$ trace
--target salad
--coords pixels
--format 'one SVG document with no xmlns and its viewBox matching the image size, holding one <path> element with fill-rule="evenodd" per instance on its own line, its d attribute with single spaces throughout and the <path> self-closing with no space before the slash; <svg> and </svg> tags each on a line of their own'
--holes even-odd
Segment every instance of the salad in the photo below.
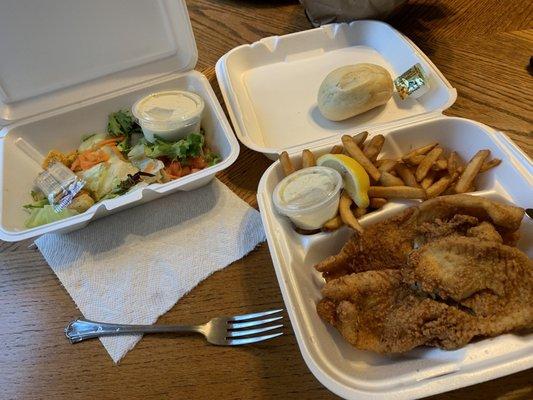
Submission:
<svg viewBox="0 0 533 400">
<path fill-rule="evenodd" d="M 28 211 L 29 216 L 25 224 L 29 229 L 82 213 L 98 202 L 117 197 L 135 189 L 154 183 L 165 183 L 188 175 L 220 162 L 220 156 L 212 152 L 206 144 L 202 129 L 197 133 L 191 133 L 186 138 L 173 142 L 169 142 L 156 138 L 153 143 L 144 139 L 142 131 L 129 110 L 121 110 L 108 115 L 107 133 L 99 133 L 88 135 L 83 139 L 78 148 L 67 153 L 52 149 L 46 156 L 42 166 L 45 171 L 52 164 L 58 162 L 69 168 L 85 183 L 82 189 L 67 207 L 57 212 L 42 191 L 33 189 L 31 193 L 33 201 L 23 206 Z"/>
</svg>

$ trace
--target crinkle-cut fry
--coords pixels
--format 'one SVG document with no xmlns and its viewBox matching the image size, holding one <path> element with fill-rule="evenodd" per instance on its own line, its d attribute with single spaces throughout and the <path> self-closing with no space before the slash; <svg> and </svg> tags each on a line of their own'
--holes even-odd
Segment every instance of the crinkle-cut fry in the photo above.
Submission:
<svg viewBox="0 0 533 400">
<path fill-rule="evenodd" d="M 405 184 L 403 180 L 399 178 L 394 176 L 386 171 L 382 171 L 381 173 L 381 177 L 379 182 L 384 186 L 405 186 Z"/>
<path fill-rule="evenodd" d="M 439 159 L 432 165 L 432 169 L 436 171 L 440 171 L 448 169 L 447 168 L 447 160 L 442 158 L 440 159 Z"/>
<path fill-rule="evenodd" d="M 374 209 L 379 209 L 383 207 L 387 202 L 387 199 L 383 198 L 374 197 L 369 199 L 369 208 Z"/>
<path fill-rule="evenodd" d="M 339 212 L 342 220 L 345 224 L 361 234 L 363 231 L 363 227 L 360 225 L 355 216 L 352 212 L 350 207 L 352 203 L 352 200 L 349 195 L 344 191 L 340 199 L 339 208 Z"/>
<path fill-rule="evenodd" d="M 433 198 L 438 196 L 444 192 L 450 185 L 452 181 L 452 177 L 450 176 L 444 176 L 438 180 L 429 187 L 426 190 L 427 198 Z"/>
<path fill-rule="evenodd" d="M 335 145 L 330 151 L 331 154 L 342 154 L 344 150 L 344 147 L 341 145 Z"/>
<path fill-rule="evenodd" d="M 408 186 L 419 188 L 420 186 L 416 180 L 416 179 L 413 173 L 405 164 L 401 163 L 397 163 L 395 167 L 395 171 L 397 172 L 399 176 L 405 183 Z"/>
<path fill-rule="evenodd" d="M 342 141 L 345 149 L 351 157 L 355 159 L 367 172 L 373 180 L 380 181 L 381 173 L 373 164 L 364 154 L 359 147 L 355 142 L 351 136 L 347 135 L 342 135 Z"/>
<path fill-rule="evenodd" d="M 429 144 L 412 150 L 401 158 L 405 161 L 414 156 L 419 155 L 424 155 L 430 152 L 433 148 L 437 146 L 439 144 L 436 142 Z"/>
<path fill-rule="evenodd" d="M 414 155 L 405 160 L 404 161 L 410 165 L 412 166 L 416 166 L 418 165 L 422 162 L 425 157 L 425 155 Z"/>
<path fill-rule="evenodd" d="M 420 182 L 420 186 L 424 189 L 426 189 L 430 187 L 434 182 L 436 174 L 435 171 L 431 170 L 430 170 L 424 179 Z"/>
<path fill-rule="evenodd" d="M 305 148 L 302 152 L 302 167 L 305 168 L 316 166 L 316 160 L 314 155 L 310 150 L 306 149 Z"/>
<path fill-rule="evenodd" d="M 321 228 L 325 231 L 333 231 L 338 229 L 342 226 L 344 225 L 344 224 L 340 215 L 336 215 L 335 217 L 327 221 Z"/>
<path fill-rule="evenodd" d="M 489 160 L 484 162 L 479 172 L 480 173 L 486 172 L 488 170 L 501 164 L 501 159 L 494 158 L 494 159 Z"/>
<path fill-rule="evenodd" d="M 296 170 L 286 151 L 284 151 L 280 154 L 279 159 L 282 167 L 285 174 L 285 176 L 287 176 L 291 174 L 296 171 Z"/>
<path fill-rule="evenodd" d="M 393 198 L 414 199 L 425 199 L 426 195 L 425 190 L 421 188 L 416 188 L 408 186 L 398 186 L 392 187 L 374 186 L 370 186 L 368 193 L 370 198 L 376 197 L 389 199 Z"/>
<path fill-rule="evenodd" d="M 472 158 L 466 166 L 463 172 L 459 178 L 455 186 L 455 191 L 458 193 L 462 193 L 466 192 L 473 183 L 487 157 L 490 155 L 490 151 L 486 149 L 477 152 Z"/>
<path fill-rule="evenodd" d="M 443 149 L 440 147 L 435 147 L 428 153 L 426 155 L 424 159 L 418 166 L 415 172 L 415 177 L 418 182 L 421 182 L 430 170 L 432 166 L 443 153 Z"/>
<path fill-rule="evenodd" d="M 378 168 L 379 171 L 384 172 L 388 172 L 392 171 L 395 167 L 397 163 L 397 161 L 392 159 L 380 159 L 375 162 L 375 164 Z"/>
<path fill-rule="evenodd" d="M 364 147 L 363 152 L 370 161 L 375 162 L 383 146 L 385 141 L 385 137 L 380 134 L 373 136 Z"/>
<path fill-rule="evenodd" d="M 352 137 L 355 143 L 356 143 L 361 149 L 363 145 L 368 136 L 368 131 L 364 131 L 357 134 Z"/>
</svg>

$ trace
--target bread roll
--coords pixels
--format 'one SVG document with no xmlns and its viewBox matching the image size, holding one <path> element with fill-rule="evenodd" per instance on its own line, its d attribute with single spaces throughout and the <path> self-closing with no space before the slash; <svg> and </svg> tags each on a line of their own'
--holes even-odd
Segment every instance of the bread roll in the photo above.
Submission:
<svg viewBox="0 0 533 400">
<path fill-rule="evenodd" d="M 340 121 L 354 116 L 386 103 L 391 98 L 393 91 L 393 85 L 392 78 L 388 71 L 382 67 L 374 64 L 366 63 L 342 66 L 328 74 L 320 86 L 318 94 L 318 107 L 323 116 L 328 119 L 334 121 Z"/>
</svg>

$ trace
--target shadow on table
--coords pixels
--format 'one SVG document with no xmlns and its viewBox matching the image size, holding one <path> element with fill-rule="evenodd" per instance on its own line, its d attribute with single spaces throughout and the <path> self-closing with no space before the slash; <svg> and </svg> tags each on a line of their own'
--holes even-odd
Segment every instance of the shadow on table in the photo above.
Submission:
<svg viewBox="0 0 533 400">
<path fill-rule="evenodd" d="M 385 21 L 407 36 L 430 57 L 434 52 L 434 48 L 426 44 L 435 40 L 433 31 L 436 26 L 444 26 L 448 22 L 454 19 L 455 15 L 450 8 L 440 2 L 431 4 L 425 4 L 406 2 L 395 10 Z"/>
<path fill-rule="evenodd" d="M 276 8 L 280 6 L 291 4 L 299 3 L 298 0 L 268 0 L 270 1 L 264 0 L 219 0 L 216 2 L 223 4 L 240 6 L 254 8 Z"/>
</svg>

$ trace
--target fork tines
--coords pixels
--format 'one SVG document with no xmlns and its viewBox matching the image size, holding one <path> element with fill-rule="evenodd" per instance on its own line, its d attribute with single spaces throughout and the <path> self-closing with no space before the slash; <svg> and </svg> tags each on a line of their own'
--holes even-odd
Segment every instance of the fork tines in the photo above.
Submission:
<svg viewBox="0 0 533 400">
<path fill-rule="evenodd" d="M 240 315 L 229 317 L 227 323 L 227 335 L 226 339 L 229 345 L 241 345 L 259 342 L 271 339 L 282 335 L 284 333 L 279 329 L 283 328 L 283 324 L 272 324 L 272 323 L 283 319 L 283 315 L 279 314 L 283 312 L 283 309 L 276 309 L 263 312 Z M 257 336 L 259 334 L 274 331 L 274 332 L 265 335 Z M 253 327 L 253 329 L 247 329 Z"/>
</svg>

